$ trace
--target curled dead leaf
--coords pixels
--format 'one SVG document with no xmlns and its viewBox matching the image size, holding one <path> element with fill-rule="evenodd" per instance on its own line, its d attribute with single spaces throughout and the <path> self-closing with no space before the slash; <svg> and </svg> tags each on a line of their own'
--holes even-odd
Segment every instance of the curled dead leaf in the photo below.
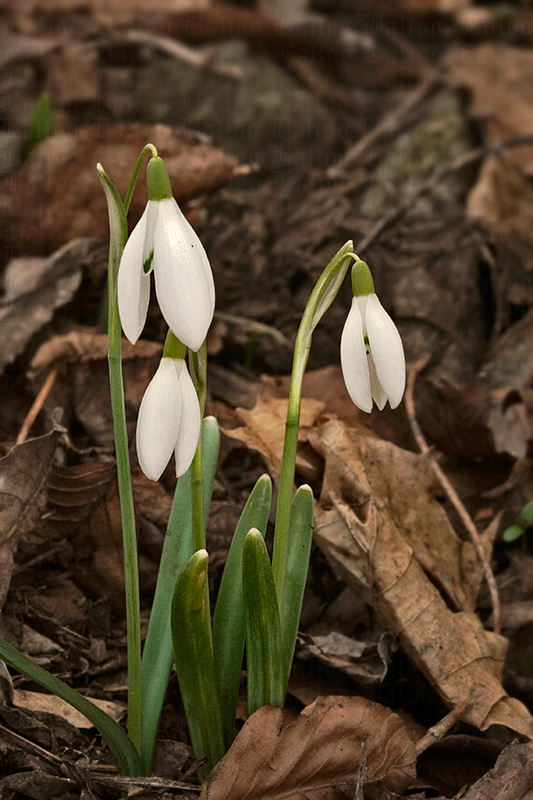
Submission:
<svg viewBox="0 0 533 800">
<path fill-rule="evenodd" d="M 295 722 L 282 730 L 282 710 L 274 706 L 264 706 L 249 718 L 226 755 L 212 771 L 204 785 L 199 800 L 281 800 L 289 797 L 293 800 L 304 800 L 319 790 L 321 798 L 346 797 L 357 783 L 363 742 L 367 742 L 366 765 L 362 781 L 367 784 L 382 782 L 388 788 L 401 794 L 415 778 L 415 745 L 405 725 L 397 715 L 384 707 L 360 697 L 345 697 L 331 696 L 319 698 L 303 710 Z"/>
<path fill-rule="evenodd" d="M 325 457 L 325 472 L 320 504 L 316 512 L 315 538 L 330 562 L 348 584 L 355 588 L 363 586 L 387 629 L 396 634 L 405 652 L 452 709 L 468 699 L 473 703 L 460 718 L 484 731 L 493 724 L 501 724 L 533 739 L 533 719 L 523 704 L 508 696 L 501 683 L 504 661 L 508 643 L 505 638 L 486 630 L 472 610 L 472 598 L 461 578 L 462 547 L 440 507 L 433 498 L 424 459 L 378 439 L 363 428 L 347 429 L 340 421 L 330 421 L 310 434 L 310 443 Z"/>
</svg>

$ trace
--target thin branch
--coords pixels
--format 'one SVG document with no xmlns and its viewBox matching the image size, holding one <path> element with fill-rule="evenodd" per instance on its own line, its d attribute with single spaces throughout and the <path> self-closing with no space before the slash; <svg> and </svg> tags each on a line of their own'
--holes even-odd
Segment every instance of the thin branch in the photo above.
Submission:
<svg viewBox="0 0 533 800">
<path fill-rule="evenodd" d="M 431 466 L 438 480 L 454 506 L 464 526 L 468 533 L 476 551 L 483 570 L 490 594 L 493 611 L 493 630 L 497 633 L 501 633 L 501 608 L 497 585 L 489 561 L 486 556 L 480 536 L 473 521 L 454 488 L 433 456 L 420 427 L 416 417 L 416 411 L 414 399 L 414 387 L 417 375 L 428 363 L 429 357 L 425 356 L 414 364 L 408 372 L 407 385 L 405 397 L 406 408 L 408 419 L 413 435 L 422 454 L 428 457 Z"/>
</svg>

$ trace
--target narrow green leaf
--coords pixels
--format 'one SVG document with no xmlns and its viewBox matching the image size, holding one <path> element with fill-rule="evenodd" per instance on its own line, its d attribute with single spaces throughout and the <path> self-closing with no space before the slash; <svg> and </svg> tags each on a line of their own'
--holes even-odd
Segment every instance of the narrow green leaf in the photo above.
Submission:
<svg viewBox="0 0 533 800">
<path fill-rule="evenodd" d="M 171 624 L 176 670 L 194 751 L 197 758 L 207 758 L 207 763 L 203 770 L 204 777 L 225 754 L 225 748 L 213 655 L 208 584 L 208 555 L 206 550 L 200 550 L 191 556 L 179 574 L 172 601 Z"/>
<path fill-rule="evenodd" d="M 283 705 L 284 697 L 282 656 L 279 615 L 272 570 L 267 550 L 261 533 L 255 529 L 251 529 L 246 536 L 243 553 L 243 590 L 245 617 L 247 672 L 248 710 L 250 715 L 261 706 L 273 704 Z"/>
<path fill-rule="evenodd" d="M 38 144 L 48 138 L 53 134 L 55 125 L 55 116 L 50 96 L 48 92 L 43 92 L 36 101 L 30 121 L 25 141 L 22 148 L 22 156 L 24 160 Z"/>
<path fill-rule="evenodd" d="M 298 489 L 293 499 L 291 507 L 290 527 L 288 556 L 282 607 L 280 611 L 281 625 L 282 654 L 284 669 L 284 691 L 286 691 L 292 664 L 308 569 L 313 527 L 313 494 L 310 486 L 304 485 Z"/>
<path fill-rule="evenodd" d="M 215 664 L 219 683 L 219 691 L 226 746 L 228 749 L 236 735 L 235 724 L 236 709 L 245 642 L 243 594 L 242 589 L 242 571 L 243 549 L 246 535 L 253 526 L 265 536 L 271 504 L 272 488 L 270 477 L 265 474 L 259 478 L 252 491 L 242 512 L 233 537 L 219 589 L 213 623 L 213 644 Z"/>
<path fill-rule="evenodd" d="M 126 775 L 135 776 L 141 774 L 141 768 L 139 756 L 133 744 L 123 729 L 105 712 L 81 694 L 35 663 L 2 638 L 0 638 L 0 657 L 10 666 L 28 677 L 75 708 L 87 718 L 101 734 L 109 747 L 122 773 Z"/>
<path fill-rule="evenodd" d="M 170 625 L 170 611 L 172 596 L 179 571 L 193 553 L 192 536 L 191 478 L 190 470 L 178 480 L 175 492 L 160 564 L 156 589 L 142 659 L 142 670 L 141 674 L 143 705 L 142 714 L 142 741 L 141 752 L 144 774 L 150 774 L 157 729 L 173 661 L 172 640 Z M 212 417 L 206 417 L 202 424 L 202 461 L 204 480 L 204 517 L 208 517 L 219 447 L 220 436 L 217 421 Z"/>
</svg>

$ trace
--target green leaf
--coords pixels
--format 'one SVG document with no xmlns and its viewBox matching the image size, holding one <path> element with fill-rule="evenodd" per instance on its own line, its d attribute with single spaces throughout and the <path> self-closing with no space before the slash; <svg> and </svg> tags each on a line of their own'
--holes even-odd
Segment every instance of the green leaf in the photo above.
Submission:
<svg viewBox="0 0 533 800">
<path fill-rule="evenodd" d="M 259 530 L 251 529 L 246 536 L 243 553 L 243 589 L 245 617 L 247 671 L 248 711 L 250 715 L 263 705 L 283 705 L 284 696 L 282 655 L 279 614 L 271 565 L 265 543 Z"/>
<path fill-rule="evenodd" d="M 291 507 L 289 545 L 282 608 L 280 609 L 281 625 L 282 655 L 285 675 L 284 686 L 285 691 L 287 685 L 291 669 L 308 570 L 313 528 L 313 494 L 310 486 L 304 485 L 298 489 L 293 499 Z"/>
<path fill-rule="evenodd" d="M 524 528 L 527 528 L 533 525 L 533 501 L 529 501 L 522 509 L 519 517 L 518 524 Z"/>
<path fill-rule="evenodd" d="M 220 707 L 218 700 L 218 688 L 214 665 L 209 606 L 208 575 L 208 555 L 206 550 L 198 550 L 187 562 L 178 576 L 172 601 L 171 624 L 176 670 L 194 751 L 197 758 L 207 758 L 207 764 L 200 772 L 205 776 L 225 754 L 225 748 Z"/>
<path fill-rule="evenodd" d="M 219 684 L 220 699 L 226 747 L 230 746 L 235 736 L 235 723 L 236 709 L 245 642 L 243 594 L 242 587 L 242 565 L 244 544 L 246 535 L 251 528 L 255 527 L 265 536 L 271 504 L 272 488 L 270 477 L 265 474 L 260 477 L 254 487 L 242 512 L 234 534 L 219 589 L 213 623 L 213 643 L 215 663 Z"/>
<path fill-rule="evenodd" d="M 88 719 L 101 734 L 109 747 L 122 773 L 126 775 L 135 776 L 142 774 L 139 756 L 133 744 L 125 732 L 110 716 L 88 699 L 56 677 L 35 663 L 2 638 L 0 638 L 0 657 L 9 665 L 74 707 Z"/>
<path fill-rule="evenodd" d="M 521 525 L 515 524 L 506 529 L 503 534 L 503 541 L 510 543 L 516 540 L 522 536 L 524 532 L 524 529 Z"/>
<path fill-rule="evenodd" d="M 25 160 L 32 150 L 41 142 L 48 138 L 53 134 L 55 125 L 55 117 L 50 96 L 48 92 L 43 92 L 38 98 L 33 110 L 24 144 L 22 150 L 22 156 Z"/>
<path fill-rule="evenodd" d="M 150 774 L 157 729 L 173 661 L 172 640 L 170 625 L 170 610 L 173 590 L 180 570 L 193 553 L 192 534 L 191 469 L 178 480 L 175 492 L 160 564 L 156 589 L 142 659 L 142 671 L 141 675 L 143 703 L 141 755 L 145 774 Z M 217 421 L 212 417 L 206 417 L 202 424 L 202 464 L 204 479 L 204 516 L 208 517 L 219 447 L 220 436 Z"/>
</svg>

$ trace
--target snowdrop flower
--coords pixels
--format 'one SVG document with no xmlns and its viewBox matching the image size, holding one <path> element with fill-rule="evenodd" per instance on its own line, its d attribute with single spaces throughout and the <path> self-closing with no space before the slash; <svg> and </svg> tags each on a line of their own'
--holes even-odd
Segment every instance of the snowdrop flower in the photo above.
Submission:
<svg viewBox="0 0 533 800">
<path fill-rule="evenodd" d="M 365 412 L 371 411 L 374 400 L 381 411 L 388 400 L 392 408 L 397 408 L 404 394 L 406 375 L 404 351 L 399 333 L 393 321 L 381 304 L 374 290 L 373 280 L 369 269 L 365 262 L 356 261 L 352 270 L 352 285 L 354 295 L 351 308 L 343 330 L 341 341 L 341 364 L 344 380 L 349 394 L 355 405 Z"/>
<path fill-rule="evenodd" d="M 159 366 L 142 399 L 138 418 L 136 438 L 138 460 L 142 470 L 147 477 L 155 481 L 159 479 L 174 452 L 177 478 L 183 475 L 190 466 L 195 453 L 199 438 L 201 426 L 201 414 L 197 394 L 184 359 L 163 356 Z"/>
<path fill-rule="evenodd" d="M 173 198 L 167 171 L 161 157 L 152 157 L 147 165 L 147 184 L 149 200 L 141 218 L 132 232 L 123 251 L 118 274 L 118 301 L 120 318 L 125 335 L 133 344 L 138 340 L 146 320 L 150 291 L 150 273 L 154 271 L 156 295 L 163 317 L 176 336 L 191 350 L 197 351 L 204 341 L 214 313 L 215 295 L 214 284 L 210 264 L 202 244 Z"/>
</svg>

